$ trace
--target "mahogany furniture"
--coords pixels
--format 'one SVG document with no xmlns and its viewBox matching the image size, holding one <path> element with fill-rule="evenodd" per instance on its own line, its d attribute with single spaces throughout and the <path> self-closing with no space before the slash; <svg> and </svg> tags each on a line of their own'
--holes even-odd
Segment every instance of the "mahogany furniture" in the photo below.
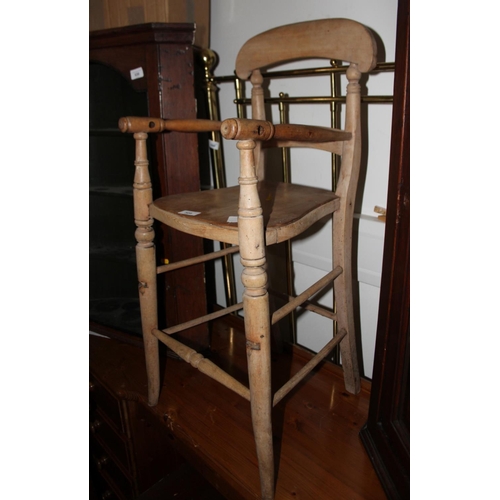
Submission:
<svg viewBox="0 0 500 500">
<path fill-rule="evenodd" d="M 140 379 L 133 361 L 122 358 L 122 352 L 128 348 L 115 341 L 91 336 L 90 341 L 90 489 L 91 499 L 124 500 L 150 500 L 164 498 L 188 499 L 187 493 L 198 500 L 215 500 L 223 498 L 206 480 L 187 463 L 172 444 L 172 436 L 161 422 L 148 412 L 147 407 L 141 403 L 141 391 L 135 392 L 136 388 L 127 384 L 129 377 Z M 135 347 L 132 351 L 143 359 L 142 347 Z M 141 346 L 140 342 L 129 336 L 129 345 Z"/>
<path fill-rule="evenodd" d="M 398 19 L 395 67 L 393 121 L 388 195 L 387 216 L 379 314 L 370 407 L 367 423 L 362 429 L 361 436 L 389 498 L 394 500 L 410 498 L 410 277 L 410 164 L 409 151 L 410 147 L 409 56 L 409 0 L 400 0 L 398 8 Z"/>
<path fill-rule="evenodd" d="M 90 266 L 91 330 L 110 335 L 110 331 L 141 334 L 136 276 L 132 213 L 133 207 L 130 172 L 125 166 L 133 163 L 133 147 L 119 131 L 117 125 L 119 117 L 129 113 L 190 119 L 196 118 L 195 71 L 194 24 L 152 23 L 92 32 L 89 39 L 90 80 Z M 160 196 L 198 190 L 200 186 L 198 143 L 197 134 L 178 134 L 174 133 L 153 138 L 149 145 L 152 174 L 155 184 L 155 195 Z M 160 315 L 167 324 L 176 324 L 207 313 L 203 264 L 172 272 L 159 282 Z M 158 257 L 162 262 L 197 256 L 203 253 L 202 242 L 195 237 L 165 227 L 157 239 Z M 182 340 L 196 349 L 205 350 L 209 344 L 208 328 L 204 325 L 200 325 L 180 333 Z"/>
<path fill-rule="evenodd" d="M 279 27 L 253 37 L 241 48 L 236 61 L 236 75 L 252 83 L 252 119 L 231 119 L 223 121 L 170 119 L 129 117 L 120 119 L 120 131 L 134 133 L 136 148 L 134 188 L 134 211 L 137 245 L 136 249 L 141 313 L 148 379 L 148 400 L 151 407 L 158 403 L 160 387 L 159 340 L 184 360 L 249 401 L 259 468 L 262 500 L 274 499 L 275 476 L 271 410 L 339 344 L 346 390 L 353 394 L 359 393 L 360 385 L 353 313 L 351 257 L 352 249 L 352 223 L 361 152 L 360 91 L 359 78 L 376 66 L 376 43 L 371 32 L 361 24 L 347 19 L 325 19 Z M 261 69 L 293 60 L 319 58 L 349 62 L 344 130 L 298 125 L 274 125 L 265 119 L 263 80 Z M 219 129 L 224 138 L 237 141 L 240 157 L 239 187 L 154 198 L 149 174 L 146 141 L 149 133 L 165 132 L 162 136 L 183 132 L 192 133 Z M 244 287 L 243 302 L 220 311 L 176 326 L 161 329 L 158 323 L 156 278 L 159 274 L 198 264 L 237 251 L 244 269 L 241 277 Z M 266 247 L 292 239 L 329 214 L 333 219 L 333 258 L 332 271 L 276 311 L 270 311 L 266 266 Z M 271 327 L 298 307 L 303 307 L 338 322 L 336 333 L 328 344 L 273 395 L 271 380 Z M 173 337 L 176 333 L 240 309 L 244 314 L 249 383 L 248 387 L 214 363 Z M 320 149 L 341 156 L 340 175 L 336 191 L 266 181 L 264 147 L 300 146 Z M 222 242 L 233 246 L 204 256 L 158 266 L 155 254 L 153 220 L 185 233 Z M 336 312 L 310 304 L 308 300 L 333 282 Z"/>
<path fill-rule="evenodd" d="M 152 482 L 163 479 L 147 489 L 148 493 L 177 478 L 181 479 L 190 471 L 186 480 L 173 481 L 176 490 L 168 489 L 154 499 L 217 500 L 219 495 L 228 500 L 256 500 L 260 494 L 249 402 L 181 360 L 161 356 L 161 391 L 158 403 L 155 407 L 148 406 L 147 381 L 143 348 L 109 339 L 90 336 L 90 378 L 105 388 L 111 402 L 124 408 L 131 437 L 126 439 L 138 478 L 148 474 Z M 306 381 L 300 385 L 273 409 L 273 434 L 277 449 L 281 451 L 277 465 L 275 496 L 277 500 L 327 500 L 336 499 L 363 500 L 385 500 L 384 491 L 358 435 L 368 413 L 370 382 L 362 379 L 360 392 L 356 395 L 345 392 L 341 368 L 325 360 Z M 247 383 L 246 348 L 242 322 L 233 316 L 214 321 L 212 347 L 212 360 L 229 371 L 243 383 Z M 292 352 L 276 353 L 272 358 L 273 386 L 277 387 L 290 376 L 298 372 L 311 358 L 311 353 L 296 346 Z M 196 495 L 182 496 L 179 490 L 191 483 L 201 486 Z M 106 443 L 107 457 L 115 457 L 113 441 Z M 105 465 L 97 478 L 108 477 Z M 110 484 L 106 482 L 99 496 L 109 488 Z M 139 499 L 149 498 L 141 489 Z"/>
</svg>

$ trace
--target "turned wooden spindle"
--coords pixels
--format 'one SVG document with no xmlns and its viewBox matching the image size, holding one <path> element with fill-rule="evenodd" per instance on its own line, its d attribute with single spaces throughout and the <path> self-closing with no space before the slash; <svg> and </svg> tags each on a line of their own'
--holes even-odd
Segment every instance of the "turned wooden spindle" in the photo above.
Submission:
<svg viewBox="0 0 500 500">
<path fill-rule="evenodd" d="M 221 122 L 216 120 L 196 119 L 177 119 L 165 120 L 160 118 L 144 117 L 124 117 L 119 119 L 119 128 L 121 132 L 136 133 L 141 132 L 150 133 L 154 133 L 166 131 L 181 132 L 190 132 L 194 133 L 201 132 L 217 131 L 220 130 Z"/>
<path fill-rule="evenodd" d="M 221 125 L 221 132 L 224 138 L 231 140 L 248 140 L 265 141 L 270 139 L 274 136 L 275 128 L 271 122 L 263 120 L 243 119 L 234 118 L 224 120 Z"/>
<path fill-rule="evenodd" d="M 271 359 L 269 298 L 267 288 L 264 227 L 262 211 L 257 189 L 258 180 L 255 173 L 254 154 L 255 142 L 251 140 L 238 142 L 237 146 L 240 151 L 240 175 L 239 179 L 240 191 L 238 219 L 238 228 L 240 240 L 240 259 L 244 268 L 241 279 L 244 286 L 243 298 L 245 313 L 245 330 L 250 389 L 250 396 L 252 417 L 260 475 L 262 499 L 271 500 L 274 494 L 274 466 L 271 415 L 272 404 L 271 381 Z"/>
<path fill-rule="evenodd" d="M 157 299 L 155 254 L 153 221 L 149 213 L 149 204 L 153 201 L 151 180 L 149 174 L 146 142 L 148 135 L 143 132 L 133 134 L 136 144 L 135 173 L 133 186 L 134 208 L 134 216 L 136 227 L 135 236 L 137 241 L 136 254 L 140 305 L 144 346 L 146 354 L 146 364 L 148 383 L 148 403 L 152 406 L 156 405 L 158 401 L 160 388 L 159 359 L 158 341 L 151 332 L 157 328 Z"/>
<path fill-rule="evenodd" d="M 221 133 L 224 138 L 231 140 L 244 140 L 267 141 L 271 139 L 279 141 L 292 141 L 308 143 L 316 143 L 351 140 L 352 134 L 348 132 L 317 126 L 293 124 L 279 124 L 273 125 L 270 121 L 251 119 L 232 118 L 224 120 L 221 125 Z"/>
</svg>

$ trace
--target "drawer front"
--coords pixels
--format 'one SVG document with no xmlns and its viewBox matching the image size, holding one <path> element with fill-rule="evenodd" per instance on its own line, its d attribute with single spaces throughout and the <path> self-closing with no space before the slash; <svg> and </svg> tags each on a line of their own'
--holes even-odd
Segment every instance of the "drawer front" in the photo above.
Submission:
<svg viewBox="0 0 500 500">
<path fill-rule="evenodd" d="M 119 498 L 128 499 L 133 499 L 135 495 L 132 478 L 125 474 L 118 464 L 113 459 L 110 455 L 100 444 L 94 437 L 91 441 L 91 454 L 94 464 L 101 476 Z"/>
<path fill-rule="evenodd" d="M 124 429 L 122 423 L 120 407 L 120 402 L 101 385 L 98 381 L 91 377 L 90 384 L 90 401 L 96 406 L 101 409 L 116 426 L 116 427 L 120 433 L 124 433 Z"/>
<path fill-rule="evenodd" d="M 91 479 L 92 483 L 91 486 L 92 490 L 89 496 L 91 499 L 100 500 L 128 500 L 115 492 L 112 487 L 101 474 L 94 474 Z"/>
<path fill-rule="evenodd" d="M 93 419 L 90 424 L 90 429 L 91 433 L 101 445 L 103 445 L 121 465 L 122 467 L 130 472 L 127 449 L 127 444 L 124 439 L 123 435 L 117 434 L 116 430 L 111 426 L 103 415 L 97 410 Z"/>
</svg>

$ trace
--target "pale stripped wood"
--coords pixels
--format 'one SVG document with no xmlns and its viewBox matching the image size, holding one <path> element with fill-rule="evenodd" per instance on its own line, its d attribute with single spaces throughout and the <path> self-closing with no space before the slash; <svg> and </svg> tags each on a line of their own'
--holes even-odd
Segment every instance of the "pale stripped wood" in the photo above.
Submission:
<svg viewBox="0 0 500 500">
<path fill-rule="evenodd" d="M 340 209 L 334 214 L 333 223 L 333 266 L 341 266 L 345 271 L 334 283 L 334 291 L 336 306 L 338 330 L 345 329 L 349 333 L 342 341 L 340 345 L 346 390 L 355 394 L 360 391 L 360 378 L 356 345 L 352 285 L 352 241 L 354 208 L 360 167 L 361 153 L 360 87 L 359 80 L 361 73 L 355 65 L 351 65 L 346 74 L 348 81 L 346 100 L 346 116 L 345 129 L 353 134 L 353 140 L 345 142 L 339 179 L 336 192 L 341 198 Z"/>
<path fill-rule="evenodd" d="M 245 315 L 244 317 L 249 379 L 251 410 L 261 486 L 262 499 L 269 500 L 274 499 L 274 467 L 271 414 L 272 406 L 271 379 L 271 329 L 267 283 L 264 219 L 259 192 L 254 159 L 255 142 L 251 140 L 237 142 L 237 146 L 240 152 L 240 163 L 238 220 L 240 253 L 240 261 L 244 267 L 241 277 L 244 288 L 243 298 Z"/>
<path fill-rule="evenodd" d="M 303 148 L 311 148 L 326 151 L 338 155 L 342 155 L 343 146 L 343 142 L 337 142 L 339 141 L 332 142 L 310 143 L 306 142 L 294 141 L 276 140 L 272 139 L 261 144 L 264 149 L 273 148 L 288 148 L 292 147 L 294 148 L 298 147 Z"/>
<path fill-rule="evenodd" d="M 340 60 L 357 64 L 363 73 L 372 70 L 377 62 L 376 57 L 377 51 L 375 39 L 372 32 L 357 22 L 346 19 L 324 19 L 293 24 L 271 29 L 248 40 L 239 51 L 236 61 L 236 73 L 240 79 L 247 80 L 253 70 L 269 67 L 276 64 L 304 58 L 323 58 L 333 60 Z"/>
<path fill-rule="evenodd" d="M 273 325 L 301 305 L 312 296 L 318 292 L 338 277 L 343 271 L 341 267 L 337 267 L 315 283 L 299 295 L 290 300 L 290 301 L 275 312 L 272 316 L 272 323 Z"/>
<path fill-rule="evenodd" d="M 239 187 L 235 186 L 230 188 L 174 195 L 158 199 L 150 206 L 151 216 L 174 228 L 187 233 L 235 245 L 239 245 L 238 224 L 227 220 L 231 216 L 237 216 L 238 210 Z M 258 184 L 258 190 L 261 199 L 264 216 L 267 245 L 278 243 L 291 238 L 301 233 L 319 219 L 334 212 L 338 207 L 340 202 L 335 194 L 330 191 L 322 189 L 283 183 L 274 183 L 263 181 Z M 200 213 L 193 216 L 180 213 L 186 210 Z"/>
<path fill-rule="evenodd" d="M 249 389 L 202 355 L 180 342 L 159 330 L 155 329 L 151 332 L 156 338 L 162 342 L 174 352 L 182 359 L 190 364 L 201 372 L 217 381 L 226 387 L 232 390 L 244 398 L 250 401 L 250 393 Z"/>
<path fill-rule="evenodd" d="M 141 311 L 148 369 L 149 402 L 154 405 L 157 398 L 157 343 L 151 342 L 159 338 L 183 359 L 216 380 L 250 400 L 261 487 L 261 499 L 270 500 L 274 498 L 274 467 L 271 416 L 272 408 L 270 354 L 271 317 L 267 287 L 265 246 L 294 238 L 326 215 L 333 215 L 333 271 L 273 315 L 276 322 L 296 306 L 316 309 L 307 299 L 333 278 L 337 314 L 320 309 L 324 315 L 337 319 L 339 333 L 299 372 L 275 394 L 275 405 L 325 357 L 336 344 L 340 345 L 346 390 L 355 394 L 361 389 L 357 362 L 352 293 L 352 221 L 361 157 L 360 94 L 359 78 L 376 65 L 376 46 L 374 37 L 368 29 L 356 22 L 343 19 L 323 19 L 273 29 L 249 40 L 237 55 L 236 70 L 238 76 L 252 82 L 252 120 L 227 121 L 169 120 L 131 117 L 123 118 L 119 125 L 123 131 L 136 132 L 137 147 L 136 166 L 143 177 L 147 161 L 145 154 L 145 132 L 177 131 L 182 132 L 219 131 L 225 122 L 226 137 L 239 139 L 240 161 L 239 187 L 170 196 L 150 203 L 150 188 L 145 180 L 137 181 L 135 215 L 138 228 L 138 270 L 142 286 Z M 167 335 L 186 325 L 175 326 L 162 332 L 156 326 L 156 310 L 152 304 L 156 274 L 151 217 L 189 234 L 239 246 L 244 289 L 243 302 L 250 389 L 245 387 L 201 355 Z M 347 71 L 346 117 L 344 131 L 303 126 L 279 126 L 266 122 L 263 83 L 261 68 L 308 57 L 348 61 L 350 65 Z M 320 189 L 265 181 L 263 146 L 313 147 L 341 155 L 342 161 L 336 194 Z M 230 222 L 227 218 L 238 215 L 238 222 Z M 177 268 L 190 263 L 189 259 L 183 263 L 174 263 Z M 167 266 L 157 267 L 162 272 L 174 268 Z M 181 214 L 185 210 L 196 215 Z M 193 322 L 207 320 L 208 316 Z"/>
<path fill-rule="evenodd" d="M 243 303 L 241 302 L 234 305 L 212 313 L 208 314 L 172 327 L 161 330 L 166 334 L 171 335 L 187 329 L 213 320 L 237 311 L 243 309 Z"/>
<path fill-rule="evenodd" d="M 232 118 L 223 121 L 220 128 L 221 133 L 224 138 L 230 140 L 250 140 L 268 141 L 272 139 L 286 141 L 297 141 L 309 143 L 326 143 L 336 141 L 343 141 L 351 139 L 351 134 L 342 130 L 316 126 L 293 124 L 279 124 L 273 125 L 270 121 L 263 120 Z"/>
<path fill-rule="evenodd" d="M 138 133 L 136 132 L 153 133 L 166 131 L 187 132 L 193 133 L 200 132 L 219 131 L 221 126 L 221 122 L 212 120 L 202 119 L 175 119 L 167 120 L 159 118 L 143 117 L 121 117 L 119 121 L 118 125 L 121 132 Z"/>
<path fill-rule="evenodd" d="M 235 253 L 239 251 L 239 246 L 232 246 L 221 250 L 217 251 L 206 254 L 200 256 L 187 259 L 173 263 L 165 264 L 157 267 L 157 274 L 167 272 L 186 267 L 222 257 Z"/>
<path fill-rule="evenodd" d="M 135 173 L 133 187 L 134 213 L 135 223 L 137 227 L 135 234 L 137 242 L 136 249 L 137 272 L 139 285 L 139 298 L 148 382 L 148 403 L 152 406 L 157 405 L 160 389 L 160 375 L 158 341 L 151 333 L 153 329 L 157 327 L 157 300 L 156 267 L 154 240 L 153 220 L 150 215 L 148 207 L 152 200 L 152 186 L 148 168 L 146 139 L 147 141 L 147 133 L 136 133 L 134 136 L 136 143 Z"/>
<path fill-rule="evenodd" d="M 335 337 L 329 341 L 323 349 L 322 349 L 305 365 L 286 383 L 275 393 L 273 400 L 273 407 L 277 404 L 308 374 L 329 354 L 332 350 L 347 334 L 346 330 L 342 329 Z"/>
<path fill-rule="evenodd" d="M 333 312 L 322 306 L 317 305 L 307 300 L 300 304 L 300 307 L 309 310 L 325 317 L 333 321 L 336 321 L 337 317 L 336 313 Z M 281 298 L 285 300 L 290 301 L 296 297 L 275 290 L 269 289 L 270 294 Z"/>
</svg>

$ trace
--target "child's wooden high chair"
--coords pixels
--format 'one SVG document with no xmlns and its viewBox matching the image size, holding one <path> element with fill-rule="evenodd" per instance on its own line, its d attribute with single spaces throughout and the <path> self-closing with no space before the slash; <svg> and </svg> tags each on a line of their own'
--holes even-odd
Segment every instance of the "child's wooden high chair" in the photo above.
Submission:
<svg viewBox="0 0 500 500">
<path fill-rule="evenodd" d="M 134 133 L 136 148 L 134 195 L 137 247 L 137 262 L 142 324 L 148 375 L 149 405 L 157 405 L 160 388 L 158 346 L 159 339 L 187 362 L 250 401 L 261 483 L 262 499 L 274 498 L 274 466 L 272 436 L 271 409 L 339 343 L 346 390 L 356 394 L 360 389 L 353 316 L 351 251 L 353 211 L 359 173 L 361 148 L 360 127 L 360 75 L 374 68 L 376 61 L 376 44 L 370 31 L 359 23 L 346 19 L 324 19 L 279 27 L 257 35 L 244 44 L 236 59 L 236 75 L 252 83 L 252 119 L 230 119 L 220 122 L 205 120 L 186 120 L 128 117 L 120 119 L 120 130 Z M 240 155 L 239 186 L 165 197 L 153 201 L 146 149 L 147 134 L 172 131 L 196 132 L 219 130 L 225 139 L 236 140 Z M 348 61 L 345 124 L 344 130 L 300 125 L 273 125 L 265 116 L 262 69 L 282 63 L 310 58 Z M 241 278 L 244 286 L 243 303 L 183 324 L 159 330 L 157 317 L 156 276 L 160 273 L 238 252 L 244 269 Z M 337 313 L 325 310 L 319 312 L 337 322 L 337 334 L 306 366 L 273 395 L 271 389 L 270 334 L 271 326 L 333 281 Z M 333 218 L 333 261 L 331 273 L 276 311 L 270 312 L 266 268 L 266 247 L 296 237 L 329 213 Z M 245 386 L 200 354 L 176 340 L 172 335 L 184 329 L 232 312 L 243 308 L 247 350 L 249 387 Z M 292 184 L 272 183 L 265 180 L 263 148 L 286 146 L 315 148 L 342 156 L 337 192 Z M 186 261 L 157 266 L 155 254 L 153 219 L 183 232 L 233 245 L 223 250 Z"/>
</svg>

